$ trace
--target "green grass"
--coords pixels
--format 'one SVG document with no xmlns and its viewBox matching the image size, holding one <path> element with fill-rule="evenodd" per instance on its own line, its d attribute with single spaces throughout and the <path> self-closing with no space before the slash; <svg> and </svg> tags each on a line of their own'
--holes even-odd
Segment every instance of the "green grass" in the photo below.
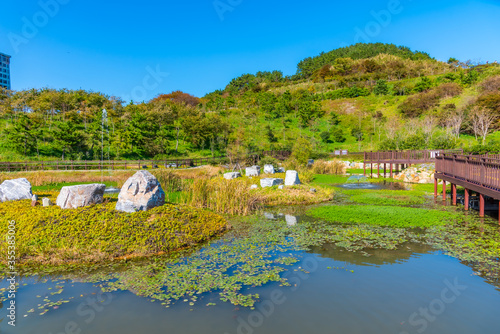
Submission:
<svg viewBox="0 0 500 334">
<path fill-rule="evenodd" d="M 33 186 L 32 189 L 33 192 L 50 191 L 59 191 L 65 186 L 70 186 L 86 184 L 93 184 L 97 182 L 61 182 L 59 183 L 53 183 L 40 186 Z M 111 181 L 106 181 L 101 183 L 104 184 L 108 187 L 117 187 L 117 182 Z"/>
<path fill-rule="evenodd" d="M 419 208 L 397 207 L 393 206 L 357 205 L 346 205 L 344 206 L 324 206 L 311 209 L 307 213 L 312 216 L 332 222 L 355 224 L 366 224 L 382 226 L 399 227 L 427 227 L 445 225 L 454 221 L 461 219 L 463 215 L 458 213 L 449 212 Z"/>
<path fill-rule="evenodd" d="M 339 184 L 343 184 L 348 180 L 349 176 L 336 175 L 322 174 L 317 174 L 319 175 L 315 175 L 313 180 L 310 184 L 317 185 L 326 185 Z"/>
</svg>

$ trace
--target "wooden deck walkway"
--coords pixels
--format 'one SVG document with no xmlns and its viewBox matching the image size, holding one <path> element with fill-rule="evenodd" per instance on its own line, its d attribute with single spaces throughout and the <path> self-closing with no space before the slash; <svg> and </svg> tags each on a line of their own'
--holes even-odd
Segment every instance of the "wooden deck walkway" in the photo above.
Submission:
<svg viewBox="0 0 500 334">
<path fill-rule="evenodd" d="M 438 186 L 439 180 L 443 180 L 442 189 L 443 202 L 446 200 L 446 191 L 447 183 L 451 184 L 451 201 L 453 205 L 457 205 L 457 186 L 464 187 L 464 204 L 465 210 L 469 210 L 471 196 L 475 193 L 479 198 L 479 213 L 480 217 L 485 217 L 485 211 L 486 201 L 494 202 L 495 207 L 498 200 L 498 207 L 500 213 L 500 154 L 472 155 L 464 155 L 462 151 L 452 150 L 443 151 L 414 151 L 392 152 L 364 152 L 364 172 L 366 176 L 366 166 L 370 164 L 371 174 L 373 176 L 373 167 L 377 164 L 378 174 L 380 177 L 380 169 L 383 165 L 384 175 L 388 164 L 390 167 L 390 176 L 393 177 L 393 166 L 401 167 L 403 169 L 414 164 L 429 163 L 435 163 L 434 188 L 434 194 L 437 199 L 438 195 Z"/>
<path fill-rule="evenodd" d="M 446 200 L 446 183 L 451 183 L 452 202 L 453 206 L 457 204 L 457 186 L 462 186 L 465 190 L 465 196 L 464 200 L 465 210 L 469 210 L 469 200 L 473 191 L 479 195 L 479 215 L 484 218 L 485 212 L 485 196 L 499 201 L 499 211 L 500 209 L 500 157 L 497 155 L 486 155 L 482 156 L 470 155 L 446 154 L 439 154 L 436 159 L 436 169 L 434 185 L 434 196 L 438 197 L 438 180 L 443 180 L 442 190 L 443 200 Z"/>
</svg>

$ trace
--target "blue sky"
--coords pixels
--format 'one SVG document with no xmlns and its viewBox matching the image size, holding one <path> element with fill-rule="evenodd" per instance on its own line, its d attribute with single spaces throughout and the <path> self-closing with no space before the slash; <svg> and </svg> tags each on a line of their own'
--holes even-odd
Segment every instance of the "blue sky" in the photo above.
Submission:
<svg viewBox="0 0 500 334">
<path fill-rule="evenodd" d="M 245 73 L 254 73 L 260 70 L 281 70 L 286 75 L 295 74 L 297 62 L 304 58 L 360 41 L 393 43 L 429 53 L 440 60 L 446 60 L 451 56 L 464 60 L 500 61 L 500 1 L 375 0 L 350 2 L 325 0 L 299 1 L 230 0 L 150 1 L 45 0 L 37 1 L 3 1 L 0 16 L 0 52 L 12 55 L 11 75 L 13 90 L 44 87 L 93 90 L 131 100 L 149 100 L 158 94 L 181 90 L 199 96 L 224 87 L 233 78 Z"/>
</svg>

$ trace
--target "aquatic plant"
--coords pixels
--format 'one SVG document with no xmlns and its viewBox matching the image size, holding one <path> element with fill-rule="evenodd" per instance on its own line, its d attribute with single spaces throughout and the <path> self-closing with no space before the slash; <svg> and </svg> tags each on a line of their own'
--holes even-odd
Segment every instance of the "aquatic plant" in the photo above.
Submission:
<svg viewBox="0 0 500 334">
<path fill-rule="evenodd" d="M 308 211 L 309 215 L 332 222 L 352 224 L 367 224 L 383 226 L 402 227 L 427 227 L 446 224 L 455 221 L 460 221 L 463 217 L 458 213 L 448 212 L 444 211 L 419 208 L 388 206 L 362 205 L 340 205 L 338 206 L 323 206 L 314 208 Z"/>
</svg>

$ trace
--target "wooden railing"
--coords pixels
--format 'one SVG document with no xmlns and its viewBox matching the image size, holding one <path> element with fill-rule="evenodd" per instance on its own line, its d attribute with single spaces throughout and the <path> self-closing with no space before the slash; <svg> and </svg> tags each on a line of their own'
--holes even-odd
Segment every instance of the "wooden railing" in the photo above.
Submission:
<svg viewBox="0 0 500 334">
<path fill-rule="evenodd" d="M 199 166 L 215 163 L 218 164 L 229 163 L 229 158 L 224 156 L 222 157 L 196 158 L 184 158 L 164 160 L 126 160 L 86 161 L 73 161 L 69 160 L 63 161 L 36 161 L 14 162 L 0 162 L 0 172 L 32 171 L 53 170 L 109 170 L 132 169 L 178 168 L 183 168 Z M 264 151 L 257 153 L 247 155 L 246 159 L 255 164 L 262 156 L 271 156 L 277 159 L 283 160 L 288 158 L 292 153 L 288 151 Z"/>
<path fill-rule="evenodd" d="M 462 153 L 462 150 L 423 150 L 421 151 L 397 151 L 375 152 L 365 152 L 364 157 L 365 163 L 401 163 L 414 164 L 419 163 L 434 162 L 436 158 L 439 154 L 456 153 Z"/>
<path fill-rule="evenodd" d="M 500 191 L 500 157 L 497 155 L 490 156 L 486 155 L 479 156 L 473 155 L 441 154 L 436 159 L 436 173 L 442 173 L 443 175 L 467 182 L 485 188 Z"/>
</svg>

